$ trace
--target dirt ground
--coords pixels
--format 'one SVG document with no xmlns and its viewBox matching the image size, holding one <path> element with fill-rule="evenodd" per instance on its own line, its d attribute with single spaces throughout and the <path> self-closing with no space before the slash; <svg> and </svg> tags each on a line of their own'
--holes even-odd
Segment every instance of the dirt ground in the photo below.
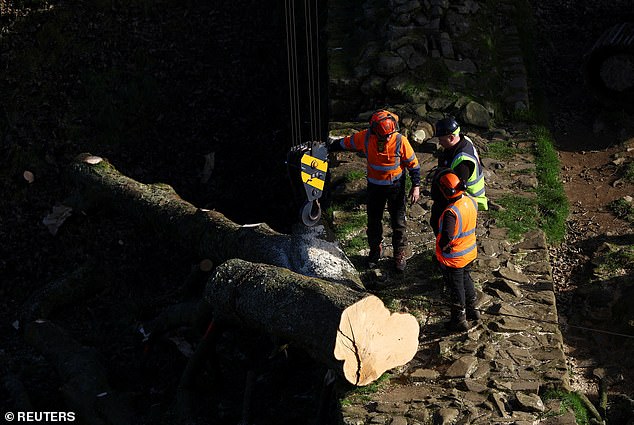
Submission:
<svg viewBox="0 0 634 425">
<path fill-rule="evenodd" d="M 569 234 L 565 242 L 552 253 L 563 266 L 555 268 L 554 278 L 558 288 L 558 308 L 564 322 L 580 308 L 574 295 L 576 289 L 588 282 L 591 272 L 590 261 L 599 246 L 605 241 L 632 237 L 634 231 L 631 224 L 617 218 L 607 207 L 610 203 L 627 195 L 634 196 L 634 185 L 620 179 L 625 168 L 615 159 L 620 156 L 631 162 L 633 157 L 634 117 L 631 113 L 598 101 L 585 84 L 582 72 L 584 57 L 604 30 L 631 17 L 632 2 L 627 0 L 607 3 L 589 1 L 552 3 L 548 2 L 534 2 L 536 23 L 541 30 L 536 38 L 536 49 L 540 64 L 539 82 L 546 98 L 551 132 L 556 142 L 561 164 L 561 176 L 570 205 Z M 597 393 L 597 379 L 593 374 L 598 359 L 602 359 L 603 364 L 618 363 L 631 355 L 619 351 L 625 344 L 622 338 L 605 339 L 600 335 L 562 327 L 571 374 L 571 381 L 574 389 L 592 396 Z M 610 389 L 634 395 L 632 384 L 621 381 Z"/>
<path fill-rule="evenodd" d="M 562 319 L 566 321 L 566 312 L 576 309 L 573 293 L 579 286 L 589 283 L 588 261 L 607 238 L 634 234 L 631 224 L 616 217 L 608 208 L 608 204 L 627 195 L 634 195 L 634 185 L 631 183 L 613 184 L 619 180 L 619 168 L 613 164 L 614 155 L 623 152 L 623 147 L 614 146 L 609 148 L 580 152 L 560 151 L 562 178 L 570 206 L 569 226 L 577 231 L 568 233 L 575 243 L 569 247 L 567 242 L 556 252 L 566 257 L 570 264 L 568 268 L 555 273 L 554 277 L 559 289 L 558 306 Z M 597 364 L 595 359 L 602 358 L 604 362 L 619 362 L 620 352 L 616 358 L 607 354 L 612 351 L 618 352 L 619 338 L 608 342 L 604 345 L 597 343 L 596 335 L 588 335 L 562 326 L 570 368 L 573 372 L 571 379 L 574 389 L 589 395 L 597 394 L 597 379 L 592 373 Z M 622 382 L 614 389 L 629 394 L 634 394 L 634 387 L 629 383 Z M 628 152 L 630 162 L 634 156 L 634 152 Z M 597 324 L 599 329 L 606 329 L 603 325 Z M 580 257 L 587 261 L 576 262 Z M 570 320 L 571 324 L 576 322 L 575 318 Z"/>
</svg>

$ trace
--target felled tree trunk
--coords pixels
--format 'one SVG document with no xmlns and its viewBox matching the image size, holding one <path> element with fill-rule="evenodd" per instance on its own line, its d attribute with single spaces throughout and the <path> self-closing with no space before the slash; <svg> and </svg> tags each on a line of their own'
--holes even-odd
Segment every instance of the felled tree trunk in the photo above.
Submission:
<svg viewBox="0 0 634 425">
<path fill-rule="evenodd" d="M 62 277 L 51 282 L 31 295 L 24 305 L 21 315 L 21 323 L 28 323 L 37 319 L 47 319 L 51 313 L 65 306 L 70 305 L 91 295 L 98 292 L 105 287 L 107 283 L 106 274 L 107 272 L 99 268 L 94 262 L 89 261 L 74 271 Z"/>
<path fill-rule="evenodd" d="M 359 277 L 354 267 L 336 244 L 321 240 L 315 241 L 301 235 L 297 236 L 280 234 L 265 224 L 240 226 L 218 212 L 200 209 L 181 199 L 170 186 L 163 184 L 143 184 L 123 175 L 104 159 L 88 154 L 80 154 L 71 165 L 71 177 L 77 190 L 70 202 L 74 208 L 84 209 L 97 206 L 116 210 L 142 225 L 150 228 L 168 237 L 183 248 L 203 258 L 210 258 L 217 265 L 231 258 L 236 258 L 288 268 L 301 274 L 325 278 L 363 288 Z"/>
<path fill-rule="evenodd" d="M 214 276 L 207 285 L 205 298 L 213 307 L 216 318 L 262 331 L 298 345 L 314 358 L 337 372 L 352 384 L 362 386 L 371 383 L 388 370 L 409 362 L 417 352 L 418 346 L 419 325 L 415 317 L 409 314 L 389 312 L 380 299 L 370 294 L 353 290 L 345 286 L 315 278 L 307 277 L 282 268 L 234 259 L 226 262 L 218 267 Z"/>
<path fill-rule="evenodd" d="M 78 414 L 83 423 L 94 425 L 123 425 L 136 423 L 132 416 L 129 404 L 113 391 L 108 383 L 106 371 L 100 361 L 96 350 L 81 345 L 62 329 L 51 322 L 38 320 L 25 325 L 25 337 L 26 341 L 43 353 L 55 367 L 62 382 L 61 390 L 70 408 Z"/>
</svg>

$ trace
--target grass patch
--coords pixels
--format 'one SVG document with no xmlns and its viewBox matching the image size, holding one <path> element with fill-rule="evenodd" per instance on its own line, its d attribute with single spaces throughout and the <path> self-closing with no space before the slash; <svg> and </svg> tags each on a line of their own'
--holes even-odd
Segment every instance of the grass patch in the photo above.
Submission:
<svg viewBox="0 0 634 425">
<path fill-rule="evenodd" d="M 513 141 L 507 140 L 495 140 L 487 144 L 487 157 L 499 160 L 504 160 L 515 155 L 523 152 L 523 150 L 517 147 Z"/>
<path fill-rule="evenodd" d="M 352 200 L 348 200 L 342 205 L 337 204 L 333 205 L 327 209 L 326 214 L 333 226 L 336 239 L 341 245 L 346 255 L 350 256 L 357 255 L 360 251 L 368 247 L 367 238 L 364 230 L 367 226 L 367 214 L 363 211 L 359 210 Z"/>
<path fill-rule="evenodd" d="M 628 202 L 624 199 L 621 198 L 611 202 L 608 207 L 617 217 L 626 221 L 630 223 L 634 224 L 634 205 L 632 202 Z"/>
<path fill-rule="evenodd" d="M 539 120 L 538 115 L 539 115 L 535 110 L 531 109 L 520 109 L 511 111 L 510 115 L 510 119 L 514 121 L 522 122 L 530 124 L 537 124 Z"/>
<path fill-rule="evenodd" d="M 634 183 L 634 161 L 633 161 L 626 164 L 624 172 L 623 177 L 625 180 L 631 183 Z"/>
<path fill-rule="evenodd" d="M 365 232 L 355 236 L 349 240 L 342 243 L 342 247 L 347 256 L 351 256 L 358 255 L 362 250 L 368 247 L 367 235 L 366 237 Z"/>
<path fill-rule="evenodd" d="M 516 195 L 506 195 L 496 200 L 504 209 L 497 211 L 491 210 L 490 213 L 495 220 L 497 225 L 507 228 L 509 232 L 508 236 L 511 241 L 518 241 L 525 233 L 538 227 L 538 223 L 536 218 L 537 214 L 537 201 L 533 199 Z"/>
<path fill-rule="evenodd" d="M 392 375 L 386 372 L 382 375 L 376 380 L 370 384 L 366 386 L 360 387 L 355 387 L 351 390 L 347 392 L 340 402 L 342 406 L 348 406 L 356 402 L 367 402 L 371 400 L 371 396 L 377 392 L 387 383 L 388 383 Z"/>
<path fill-rule="evenodd" d="M 543 397 L 544 401 L 553 400 L 560 400 L 561 404 L 560 413 L 562 414 L 569 410 L 573 412 L 575 416 L 576 422 L 579 425 L 587 425 L 590 423 L 587 410 L 580 396 L 574 392 L 568 392 L 561 390 L 547 390 Z"/>
<path fill-rule="evenodd" d="M 349 236 L 356 233 L 361 229 L 367 226 L 367 215 L 363 212 L 353 212 L 346 216 L 346 219 L 342 222 L 335 225 L 335 229 L 336 237 L 340 240 L 345 240 L 349 239 Z"/>
<path fill-rule="evenodd" d="M 344 181 L 348 183 L 360 180 L 366 178 L 366 173 L 367 172 L 363 171 L 354 170 L 349 172 L 344 175 Z"/>
<path fill-rule="evenodd" d="M 560 166 L 559 159 L 549 132 L 545 127 L 540 126 L 533 128 L 536 141 L 535 148 L 535 155 L 538 184 L 537 193 L 539 216 L 539 225 L 545 233 L 550 242 L 558 243 L 563 240 L 566 230 L 565 224 L 569 211 L 569 206 L 559 174 Z"/>
<path fill-rule="evenodd" d="M 634 246 L 630 245 L 624 245 L 624 246 L 606 243 L 599 250 L 598 256 L 592 262 L 596 265 L 593 272 L 595 279 L 602 281 L 629 275 L 634 268 Z"/>
</svg>

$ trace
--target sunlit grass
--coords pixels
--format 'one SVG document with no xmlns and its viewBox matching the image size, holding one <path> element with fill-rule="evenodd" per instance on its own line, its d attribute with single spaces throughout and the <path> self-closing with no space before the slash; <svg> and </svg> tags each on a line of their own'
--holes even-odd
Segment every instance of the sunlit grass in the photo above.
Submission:
<svg viewBox="0 0 634 425">
<path fill-rule="evenodd" d="M 579 425 L 587 425 L 590 423 L 587 410 L 580 396 L 574 392 L 569 392 L 562 390 L 547 390 L 543 397 L 544 401 L 551 400 L 561 400 L 561 408 L 559 413 L 563 414 L 568 410 L 572 411 L 575 415 L 576 423 Z"/>
<path fill-rule="evenodd" d="M 562 241 L 565 235 L 566 229 L 565 223 L 569 212 L 569 205 L 560 176 L 560 163 L 549 131 L 544 127 L 539 126 L 534 128 L 534 132 L 536 140 L 535 151 L 536 170 L 538 180 L 537 197 L 539 216 L 539 224 L 550 242 L 558 243 Z"/>
<path fill-rule="evenodd" d="M 494 159 L 503 160 L 507 159 L 512 156 L 516 154 L 522 153 L 524 151 L 517 147 L 513 141 L 509 140 L 496 140 L 488 143 L 487 148 L 486 156 Z"/>
<path fill-rule="evenodd" d="M 386 372 L 382 375 L 376 380 L 367 386 L 357 387 L 347 392 L 340 402 L 342 406 L 347 406 L 359 401 L 366 402 L 370 400 L 372 395 L 377 392 L 388 383 L 392 375 Z"/>
<path fill-rule="evenodd" d="M 495 220 L 497 226 L 508 228 L 508 236 L 510 240 L 515 241 L 519 240 L 523 235 L 537 227 L 537 201 L 526 196 L 512 195 L 505 195 L 496 200 L 503 208 L 498 211 L 493 210 L 489 212 Z"/>
</svg>

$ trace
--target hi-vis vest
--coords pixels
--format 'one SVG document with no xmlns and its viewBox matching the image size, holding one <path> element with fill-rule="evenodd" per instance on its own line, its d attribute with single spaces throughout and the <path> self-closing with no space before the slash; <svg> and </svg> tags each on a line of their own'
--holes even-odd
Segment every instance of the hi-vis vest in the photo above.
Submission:
<svg viewBox="0 0 634 425">
<path fill-rule="evenodd" d="M 420 167 L 416 156 L 410 144 L 405 137 L 398 133 L 391 134 L 386 141 L 384 147 L 380 151 L 378 138 L 368 130 L 363 130 L 351 136 L 346 136 L 340 143 L 344 149 L 363 152 L 367 159 L 367 178 L 368 182 L 379 185 L 391 185 L 402 176 L 403 168 L 415 169 Z"/>
<path fill-rule="evenodd" d="M 474 198 L 464 195 L 454 203 L 447 207 L 441 216 L 439 222 L 439 232 L 436 239 L 436 257 L 440 263 L 446 266 L 454 268 L 461 268 L 467 265 L 477 257 L 477 249 L 475 232 L 477 215 L 477 204 Z M 454 234 L 450 236 L 449 245 L 452 247 L 451 252 L 447 253 L 443 252 L 440 242 L 441 234 L 443 230 L 443 223 L 445 215 L 450 210 L 456 215 L 456 224 Z"/>
<path fill-rule="evenodd" d="M 465 150 L 460 152 L 453 158 L 451 164 L 448 166 L 452 169 L 456 169 L 457 165 L 464 161 L 469 161 L 475 164 L 473 172 L 466 183 L 467 189 L 467 193 L 475 199 L 478 205 L 478 210 L 488 210 L 488 201 L 485 194 L 485 181 L 480 159 L 474 146 L 472 141 L 467 136 L 460 136 L 465 138 L 467 142 Z"/>
</svg>

